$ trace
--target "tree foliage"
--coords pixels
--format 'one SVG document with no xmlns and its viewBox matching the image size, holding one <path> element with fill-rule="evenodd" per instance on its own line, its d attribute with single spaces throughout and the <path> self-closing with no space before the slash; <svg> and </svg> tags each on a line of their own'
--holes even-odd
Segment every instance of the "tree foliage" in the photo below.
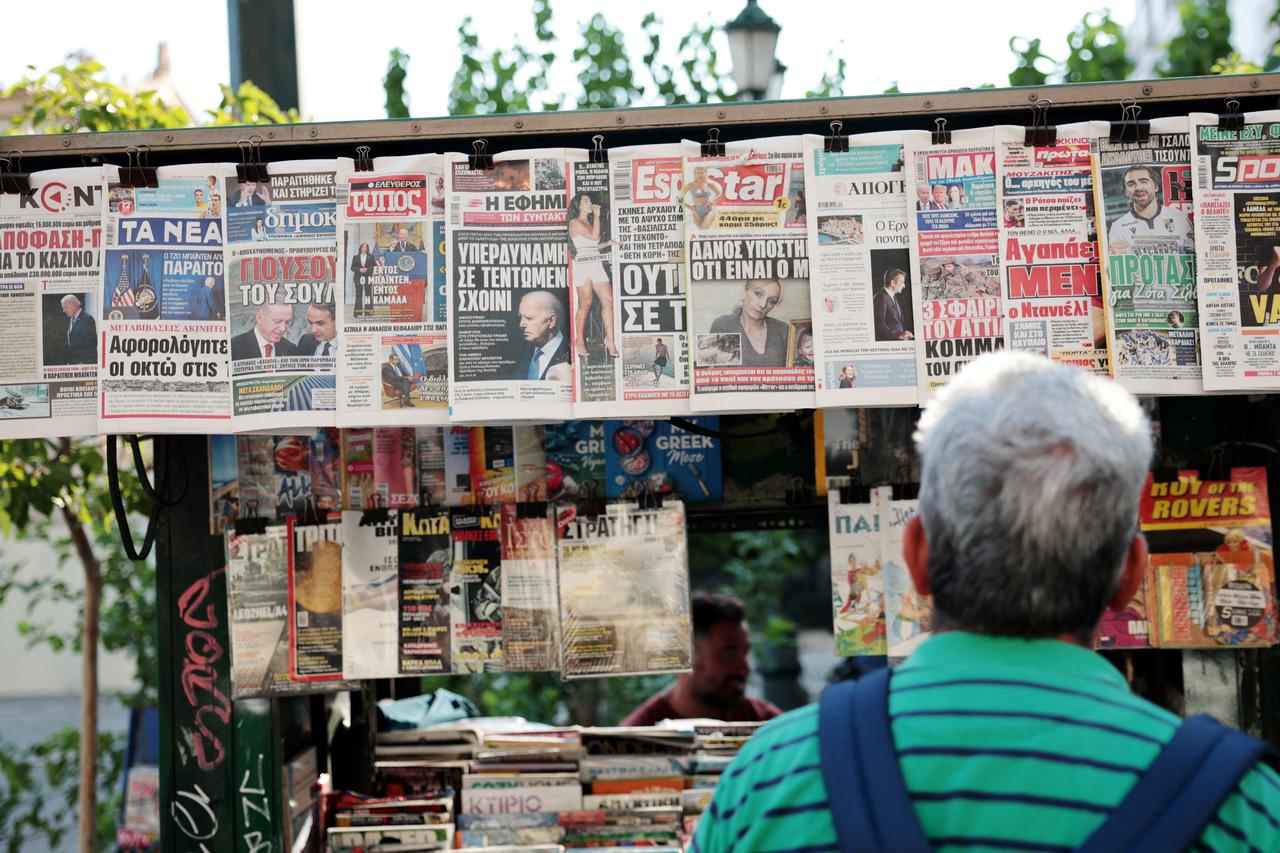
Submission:
<svg viewBox="0 0 1280 853">
<path fill-rule="evenodd" d="M 405 89 L 405 80 L 407 76 L 407 67 L 410 58 L 408 54 L 398 48 L 393 48 L 390 53 L 387 71 L 383 81 L 384 90 L 386 95 L 385 108 L 388 118 L 406 118 L 410 115 L 407 93 Z"/>
<path fill-rule="evenodd" d="M 1231 21 L 1228 9 L 1228 0 L 1183 0 L 1178 5 L 1180 32 L 1170 40 L 1164 51 L 1164 58 L 1155 68 L 1160 77 L 1185 77 L 1211 74 L 1215 64 L 1232 54 L 1233 50 L 1230 43 Z"/>
<path fill-rule="evenodd" d="M 180 106 L 168 106 L 152 91 L 131 93 L 106 79 L 103 64 L 91 59 L 69 61 L 39 74 L 34 66 L 28 66 L 28 73 L 4 90 L 5 97 L 24 95 L 29 99 L 27 107 L 11 118 L 11 132 L 58 132 L 136 130 L 185 127 L 191 123 L 191 116 Z"/>
<path fill-rule="evenodd" d="M 1111 18 L 1109 10 L 1088 12 L 1066 37 L 1067 51 L 1065 59 L 1059 60 L 1044 52 L 1042 39 L 1015 36 L 1008 42 L 1018 64 L 1008 77 L 1012 86 L 1041 86 L 1051 81 L 1072 82 L 1095 82 L 1125 79 L 1135 67 L 1127 54 L 1127 46 L 1123 28 Z"/>
</svg>

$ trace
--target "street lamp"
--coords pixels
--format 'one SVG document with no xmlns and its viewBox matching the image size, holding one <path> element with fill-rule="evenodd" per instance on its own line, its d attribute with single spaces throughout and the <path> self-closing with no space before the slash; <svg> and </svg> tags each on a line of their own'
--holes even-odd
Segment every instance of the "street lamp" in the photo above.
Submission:
<svg viewBox="0 0 1280 853">
<path fill-rule="evenodd" d="M 756 0 L 747 0 L 747 5 L 734 20 L 725 25 L 725 30 L 729 41 L 732 64 L 732 75 L 738 87 L 741 99 L 762 100 L 770 88 L 770 82 L 775 75 L 777 64 L 775 53 L 780 27 L 768 14 L 758 7 Z"/>
</svg>

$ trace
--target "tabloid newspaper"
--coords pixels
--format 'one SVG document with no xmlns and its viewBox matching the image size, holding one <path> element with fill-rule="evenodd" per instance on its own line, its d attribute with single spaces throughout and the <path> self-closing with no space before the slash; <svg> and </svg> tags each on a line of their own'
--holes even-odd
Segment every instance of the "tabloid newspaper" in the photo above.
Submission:
<svg viewBox="0 0 1280 853">
<path fill-rule="evenodd" d="M 106 199 L 102 168 L 77 168 L 33 173 L 30 194 L 0 194 L 0 324 L 6 331 L 0 339 L 0 438 L 28 438 L 97 433 L 98 375 L 100 338 L 97 327 L 101 303 L 102 224 Z"/>
<path fill-rule="evenodd" d="M 495 506 L 471 506 L 451 509 L 450 515 L 453 549 L 449 591 L 453 673 L 470 673 L 503 671 L 503 639 L 502 564 L 499 509 Z"/>
<path fill-rule="evenodd" d="M 1186 116 L 1152 119 L 1149 142 L 1110 142 L 1106 135 L 1096 140 L 1095 181 L 1103 278 L 1106 294 L 1108 336 L 1113 378 L 1135 394 L 1202 393 L 1193 216 L 1194 212 L 1188 122 Z"/>
<path fill-rule="evenodd" d="M 329 513 L 325 523 L 300 525 L 294 515 L 286 519 L 288 541 L 289 643 L 291 677 L 297 681 L 341 680 L 343 672 L 343 603 L 341 513 Z"/>
<path fill-rule="evenodd" d="M 880 554 L 885 602 L 886 650 L 890 659 L 898 659 L 908 656 L 931 634 L 933 617 L 931 599 L 919 596 L 914 588 L 903 557 L 903 535 L 906 524 L 917 510 L 918 501 L 914 499 L 904 500 L 894 499 L 892 487 L 881 487 L 876 490 L 876 503 L 879 513 Z"/>
<path fill-rule="evenodd" d="M 443 252 L 445 200 L 444 159 L 438 155 L 375 158 L 372 172 L 357 172 L 351 159 L 338 160 L 339 277 L 342 297 L 338 306 L 343 343 L 339 356 L 341 383 L 338 405 L 340 423 L 353 426 L 374 425 L 443 424 L 448 420 L 448 334 Z"/>
<path fill-rule="evenodd" d="M 829 533 L 835 653 L 842 656 L 886 655 L 885 592 L 880 553 L 879 515 L 876 492 L 872 492 L 870 502 L 842 504 L 839 489 L 833 486 L 828 489 Z"/>
<path fill-rule="evenodd" d="M 733 411 L 802 408 L 814 406 L 813 344 L 802 136 L 789 136 L 729 143 L 724 157 L 701 157 L 700 145 L 685 141 L 684 178 L 681 192 L 688 267 L 688 309 L 693 365 L 691 408 L 695 411 Z"/>
<path fill-rule="evenodd" d="M 560 530 L 557 544 L 562 636 L 561 672 L 563 678 L 689 671 L 692 665 L 692 637 L 684 509 L 681 503 L 668 500 L 660 510 L 640 510 L 629 504 L 610 504 L 599 516 L 577 516 Z"/>
<path fill-rule="evenodd" d="M 575 413 L 588 415 L 597 412 L 617 412 L 619 393 L 619 335 L 615 327 L 618 271 L 614 253 L 618 241 L 609 189 L 610 164 L 575 160 L 567 163 L 568 179 L 565 241 L 567 249 L 570 295 L 572 358 L 577 367 L 573 372 Z"/>
<path fill-rule="evenodd" d="M 567 177 L 569 164 L 587 159 L 582 151 L 558 148 L 507 152 L 496 156 L 493 170 L 471 170 L 464 155 L 446 155 L 446 176 L 449 205 L 446 224 L 450 343 L 449 352 L 449 412 L 454 421 L 561 419 L 572 417 L 575 362 L 569 279 L 569 241 L 567 235 Z"/>
<path fill-rule="evenodd" d="M 848 152 L 825 152 L 822 136 L 805 136 L 805 184 L 810 214 L 807 218 L 810 251 L 817 406 L 914 405 L 918 402 L 916 358 L 917 314 L 912 285 L 916 277 L 910 260 L 909 209 L 903 146 L 910 140 L 923 145 L 930 137 L 922 130 L 850 136 Z"/>
<path fill-rule="evenodd" d="M 1280 266 L 1280 110 L 1246 114 L 1242 131 L 1220 130 L 1216 115 L 1193 113 L 1190 118 L 1195 208 L 1194 219 L 1198 277 L 1198 298 L 1204 388 L 1208 391 L 1280 389 L 1280 289 L 1274 282 Z"/>
<path fill-rule="evenodd" d="M 983 353 L 1005 347 L 1000 279 L 999 230 L 996 207 L 995 128 L 954 131 L 951 145 L 909 143 L 906 152 L 913 215 L 911 219 L 912 303 L 918 310 L 916 351 L 919 394 L 923 402 L 965 365 Z"/>
<path fill-rule="evenodd" d="M 996 128 L 997 204 L 1005 317 L 1004 326 L 1007 348 L 1041 354 L 1054 361 L 1079 366 L 1097 375 L 1109 375 L 1104 305 L 1098 263 L 1092 159 L 1094 139 L 1107 130 L 1106 122 L 1082 122 L 1058 127 L 1055 145 L 1026 146 L 1026 128 L 1006 126 Z M 948 202 L 956 199 L 957 191 L 948 187 Z M 957 199 L 963 203 L 966 194 L 961 183 Z"/>
<path fill-rule="evenodd" d="M 1176 481 L 1158 482 L 1149 474 L 1140 507 L 1141 526 L 1151 551 L 1146 580 L 1146 608 L 1152 645 L 1175 648 L 1272 646 L 1277 643 L 1277 615 L 1273 544 L 1266 467 L 1231 468 L 1227 479 L 1203 479 L 1197 470 L 1181 470 Z"/>
<path fill-rule="evenodd" d="M 505 671 L 553 671 L 559 669 L 560 644 L 557 594 L 555 526 L 545 506 L 540 513 L 521 512 L 525 505 L 503 504 L 501 508 L 501 583 L 503 662 Z"/>
<path fill-rule="evenodd" d="M 448 586 L 452 556 L 449 512 L 441 508 L 414 508 L 399 512 L 399 663 L 401 675 L 446 674 L 451 671 L 450 644 L 451 628 Z"/>
<path fill-rule="evenodd" d="M 599 414 L 658 417 L 687 413 L 690 380 L 686 304 L 683 219 L 679 190 L 682 178 L 682 157 L 679 143 L 610 149 L 609 156 L 609 189 L 613 208 L 612 263 L 616 273 L 613 326 L 617 333 L 618 356 L 610 360 L 616 392 L 612 405 L 599 407 Z M 574 412 L 585 417 L 594 409 L 581 393 Z"/>
<path fill-rule="evenodd" d="M 231 164 L 193 164 L 157 168 L 157 189 L 120 187 L 117 167 L 107 167 L 107 194 L 101 288 L 100 381 L 99 431 L 103 432 L 202 433 L 228 432 L 231 427 L 231 385 L 227 287 L 224 258 L 225 211 L 221 197 L 222 179 L 234 173 Z"/>
<path fill-rule="evenodd" d="M 350 679 L 392 678 L 399 677 L 399 558 L 398 535 L 399 522 L 396 510 L 389 510 L 386 522 L 362 524 L 363 511 L 351 510 L 342 513 L 343 661 L 344 677 Z"/>
<path fill-rule="evenodd" d="M 335 297 L 336 263 L 335 161 L 331 160 L 302 160 L 269 163 L 267 182 L 239 181 L 234 174 L 225 179 L 227 292 L 232 380 L 232 427 L 238 431 L 273 429 L 280 424 L 283 412 L 290 427 L 335 425 L 337 329 Z"/>
</svg>

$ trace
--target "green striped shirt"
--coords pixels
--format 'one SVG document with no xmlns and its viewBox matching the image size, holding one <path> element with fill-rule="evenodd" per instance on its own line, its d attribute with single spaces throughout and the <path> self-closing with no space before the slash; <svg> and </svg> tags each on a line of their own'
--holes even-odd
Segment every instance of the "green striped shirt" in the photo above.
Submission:
<svg viewBox="0 0 1280 853">
<path fill-rule="evenodd" d="M 1121 675 L 1095 652 L 1054 640 L 1019 640 L 948 631 L 930 638 L 897 670 L 891 682 L 890 713 L 894 742 L 908 789 L 926 835 L 939 851 L 1070 851 L 1083 843 L 1125 796 L 1181 723 L 1175 716 L 1133 695 Z M 820 766 L 816 704 L 787 713 L 760 729 L 724 774 L 690 848 L 694 853 L 839 851 Z M 1280 775 L 1260 766 L 1245 776 L 1201 836 L 1199 849 L 1280 851 Z"/>
</svg>

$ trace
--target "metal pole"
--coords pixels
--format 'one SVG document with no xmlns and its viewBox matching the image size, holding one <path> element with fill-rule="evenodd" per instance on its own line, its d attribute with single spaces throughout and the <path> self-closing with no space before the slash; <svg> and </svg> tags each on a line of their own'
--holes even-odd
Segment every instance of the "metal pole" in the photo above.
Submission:
<svg viewBox="0 0 1280 853">
<path fill-rule="evenodd" d="M 299 107 L 296 37 L 293 0 L 228 0 L 230 75 L 232 88 L 237 90 L 244 81 L 251 81 L 264 90 L 285 110 Z"/>
</svg>

